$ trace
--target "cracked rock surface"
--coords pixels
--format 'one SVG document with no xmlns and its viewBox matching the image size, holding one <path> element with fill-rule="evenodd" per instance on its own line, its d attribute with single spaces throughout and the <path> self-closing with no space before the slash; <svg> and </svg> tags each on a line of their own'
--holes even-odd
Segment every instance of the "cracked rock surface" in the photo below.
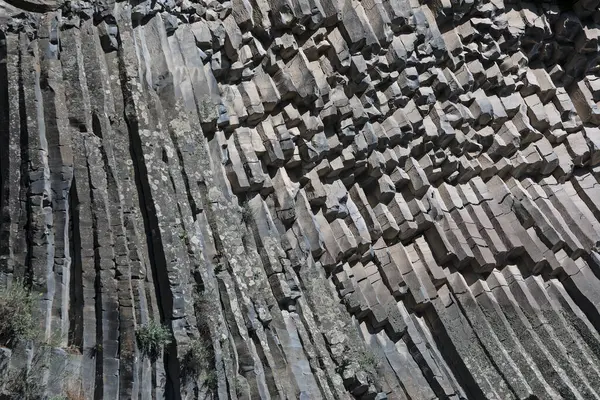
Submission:
<svg viewBox="0 0 600 400">
<path fill-rule="evenodd" d="M 36 320 L 53 353 L 40 378 L 43 399 L 62 395 L 66 379 L 53 379 L 67 371 L 86 399 L 549 399 L 600 399 L 600 0 L 555 1 L 465 0 L 177 0 L 108 1 L 0 0 L 0 291 L 22 281 L 36 294 Z M 31 369 L 40 344 L 25 342 L 0 349 L 0 377 L 15 368 Z M 165 326 L 172 338 L 155 358 L 141 352 L 137 333 L 154 320 Z"/>
</svg>

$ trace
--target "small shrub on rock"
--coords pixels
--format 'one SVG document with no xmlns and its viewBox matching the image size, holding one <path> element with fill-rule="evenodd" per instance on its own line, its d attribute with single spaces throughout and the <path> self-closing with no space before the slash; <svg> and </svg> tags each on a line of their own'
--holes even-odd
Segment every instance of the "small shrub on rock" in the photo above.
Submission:
<svg viewBox="0 0 600 400">
<path fill-rule="evenodd" d="M 218 377 L 216 372 L 215 371 L 211 371 L 207 373 L 205 380 L 206 386 L 212 390 L 216 390 L 216 389 L 218 385 Z"/>
<path fill-rule="evenodd" d="M 192 342 L 185 356 L 184 361 L 187 367 L 194 371 L 198 372 L 204 369 L 209 369 L 212 357 L 212 352 L 209 344 L 207 344 L 201 339 L 197 339 Z"/>
<path fill-rule="evenodd" d="M 378 367 L 379 363 L 376 358 L 373 354 L 367 351 L 360 351 L 356 358 L 356 361 L 361 368 L 366 369 L 375 369 Z"/>
<path fill-rule="evenodd" d="M 211 343 L 202 338 L 197 338 L 190 343 L 189 347 L 185 353 L 182 360 L 182 372 L 186 375 L 198 375 L 203 371 L 207 371 L 214 368 L 214 356 Z"/>
<path fill-rule="evenodd" d="M 0 345 L 11 347 L 15 345 L 18 341 L 35 339 L 38 335 L 39 331 L 34 314 L 36 307 L 36 298 L 30 291 L 23 286 L 22 282 L 16 281 L 8 288 L 0 289 Z"/>
<path fill-rule="evenodd" d="M 143 355 L 149 357 L 154 363 L 160 354 L 162 348 L 170 344 L 172 340 L 172 336 L 167 328 L 161 324 L 152 320 L 147 324 L 142 326 L 136 330 L 136 337 L 139 349 Z"/>
</svg>

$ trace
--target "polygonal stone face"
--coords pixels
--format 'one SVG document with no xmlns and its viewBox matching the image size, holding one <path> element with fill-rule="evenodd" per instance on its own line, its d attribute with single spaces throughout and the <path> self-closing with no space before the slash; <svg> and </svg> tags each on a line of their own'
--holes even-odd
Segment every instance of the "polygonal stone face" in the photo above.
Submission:
<svg viewBox="0 0 600 400">
<path fill-rule="evenodd" d="M 600 254 L 600 135 L 599 0 L 579 0 L 573 4 L 544 2 L 379 0 L 87 1 L 0 0 L 0 395 L 98 399 L 164 398 L 415 399 L 452 398 L 487 399 L 590 399 L 600 397 Z M 26 285 L 33 312 L 9 301 L 14 285 Z M 36 325 L 35 335 L 13 338 L 19 327 Z"/>
</svg>

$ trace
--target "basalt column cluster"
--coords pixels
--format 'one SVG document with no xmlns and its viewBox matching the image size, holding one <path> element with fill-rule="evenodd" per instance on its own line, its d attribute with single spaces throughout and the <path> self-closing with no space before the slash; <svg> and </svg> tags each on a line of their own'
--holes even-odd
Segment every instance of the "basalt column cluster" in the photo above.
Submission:
<svg viewBox="0 0 600 400">
<path fill-rule="evenodd" d="M 0 397 L 15 398 L 13 371 L 36 377 L 38 397 L 76 399 L 503 399 L 600 399 L 600 0 L 561 2 L 493 0 L 70 0 L 0 0 L 0 291 L 22 284 L 35 295 L 35 314 L 43 339 L 13 341 L 0 347 Z M 143 351 L 139 332 L 152 324 L 164 326 L 170 337 L 153 357 Z"/>
</svg>

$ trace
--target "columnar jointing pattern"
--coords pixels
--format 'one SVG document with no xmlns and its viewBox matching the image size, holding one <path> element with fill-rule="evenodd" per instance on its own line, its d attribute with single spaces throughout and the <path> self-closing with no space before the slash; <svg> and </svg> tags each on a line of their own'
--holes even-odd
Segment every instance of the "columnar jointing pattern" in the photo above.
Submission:
<svg viewBox="0 0 600 400">
<path fill-rule="evenodd" d="M 96 2 L 68 2 L 1 0 L 0 83 L 0 289 L 22 280 L 39 294 L 39 320 L 47 339 L 58 339 L 42 382 L 48 395 L 60 394 L 62 382 L 52 378 L 66 369 L 91 399 L 207 398 L 370 399 L 600 399 L 600 184 L 599 0 L 578 0 L 567 11 L 553 4 L 495 0 L 279 0 Z M 136 342 L 136 329 L 152 320 L 164 322 L 175 338 L 156 361 L 142 355 Z M 22 342 L 12 349 L 0 348 L 0 375 L 27 362 L 36 346 Z M 210 368 L 186 375 L 186 351 L 201 338 L 212 353 Z"/>
</svg>

